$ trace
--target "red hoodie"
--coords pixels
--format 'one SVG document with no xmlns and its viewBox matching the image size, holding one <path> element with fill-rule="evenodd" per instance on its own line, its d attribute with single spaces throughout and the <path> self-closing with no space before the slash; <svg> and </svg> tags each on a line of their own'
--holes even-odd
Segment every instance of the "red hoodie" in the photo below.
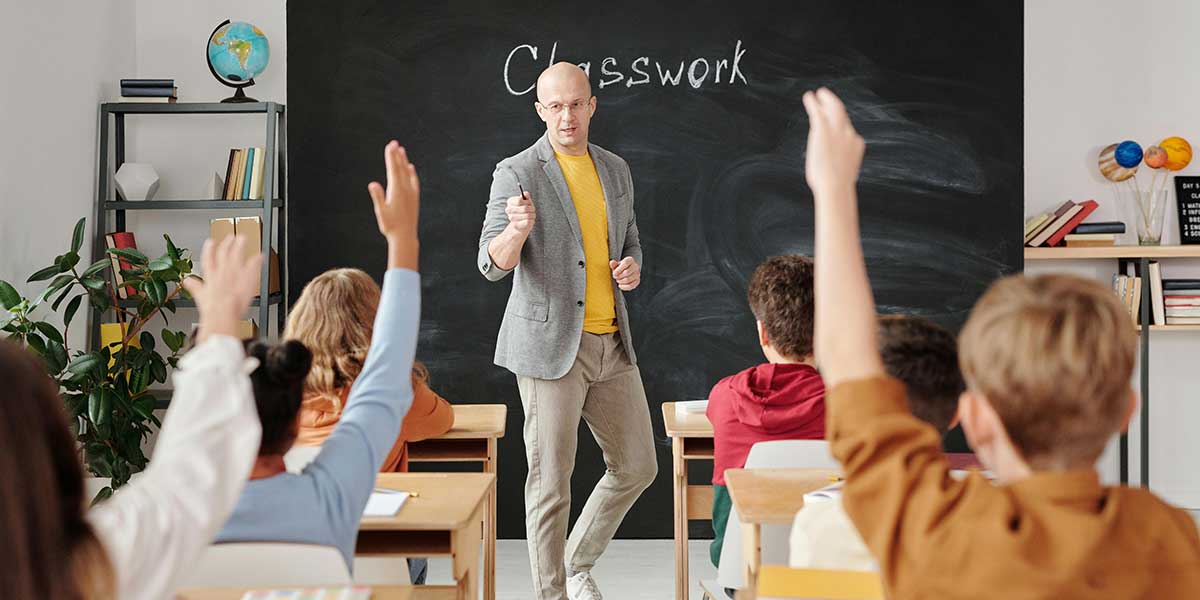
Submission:
<svg viewBox="0 0 1200 600">
<path fill-rule="evenodd" d="M 713 485 L 724 485 L 725 469 L 743 467 L 752 445 L 760 441 L 792 439 L 825 439 L 825 412 L 823 380 L 815 368 L 804 364 L 782 364 L 765 363 L 718 381 L 710 393 L 706 414 L 713 427 L 715 447 Z"/>
</svg>

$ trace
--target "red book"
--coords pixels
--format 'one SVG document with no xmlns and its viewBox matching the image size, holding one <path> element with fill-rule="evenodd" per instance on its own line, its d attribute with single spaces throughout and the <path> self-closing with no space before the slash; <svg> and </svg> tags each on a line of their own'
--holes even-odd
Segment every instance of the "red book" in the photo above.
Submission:
<svg viewBox="0 0 1200 600">
<path fill-rule="evenodd" d="M 132 269 L 133 265 L 124 259 L 119 259 L 115 255 L 109 254 L 112 267 L 113 280 L 118 295 L 122 300 L 136 294 L 136 289 L 132 286 L 123 286 L 124 278 L 119 271 L 123 269 L 127 270 Z M 106 244 L 107 248 L 137 248 L 133 232 L 114 232 L 105 235 Z"/>
<path fill-rule="evenodd" d="M 1055 246 L 1060 244 L 1066 236 L 1072 231 L 1092 213 L 1098 208 L 1098 204 L 1093 200 L 1088 200 L 1077 204 L 1082 208 L 1062 227 L 1047 239 L 1045 243 L 1046 246 Z"/>
</svg>

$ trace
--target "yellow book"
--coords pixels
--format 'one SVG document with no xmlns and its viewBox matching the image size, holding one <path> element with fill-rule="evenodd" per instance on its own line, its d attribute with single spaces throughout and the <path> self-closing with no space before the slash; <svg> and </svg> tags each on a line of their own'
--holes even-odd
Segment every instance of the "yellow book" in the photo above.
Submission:
<svg viewBox="0 0 1200 600">
<path fill-rule="evenodd" d="M 250 199 L 255 200 L 261 200 L 263 197 L 264 182 L 263 181 L 265 160 L 265 150 L 261 147 L 255 147 L 251 176 L 250 191 Z"/>
</svg>

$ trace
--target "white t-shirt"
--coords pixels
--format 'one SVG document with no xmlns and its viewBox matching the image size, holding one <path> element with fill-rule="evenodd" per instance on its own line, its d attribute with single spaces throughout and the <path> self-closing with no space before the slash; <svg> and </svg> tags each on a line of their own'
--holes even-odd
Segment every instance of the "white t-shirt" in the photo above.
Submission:
<svg viewBox="0 0 1200 600">
<path fill-rule="evenodd" d="M 791 532 L 789 564 L 792 568 L 812 568 L 879 572 L 878 567 L 857 530 L 844 510 L 840 498 L 826 498 L 810 500 L 806 495 L 806 504 L 796 515 Z"/>
</svg>

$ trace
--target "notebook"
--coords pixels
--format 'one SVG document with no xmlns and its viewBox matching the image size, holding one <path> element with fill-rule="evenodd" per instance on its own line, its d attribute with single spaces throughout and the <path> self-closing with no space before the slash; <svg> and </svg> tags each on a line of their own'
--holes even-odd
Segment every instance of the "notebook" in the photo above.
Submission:
<svg viewBox="0 0 1200 600">
<path fill-rule="evenodd" d="M 370 496 L 363 513 L 363 517 L 387 517 L 394 516 L 401 508 L 410 496 L 408 492 L 380 488 L 376 488 Z"/>
<path fill-rule="evenodd" d="M 370 600 L 372 593 L 371 588 L 363 586 L 355 586 L 351 587 L 325 588 L 258 590 L 247 591 L 242 597 L 243 600 Z"/>
<path fill-rule="evenodd" d="M 676 415 L 697 414 L 705 414 L 707 409 L 708 400 L 690 400 L 688 401 L 680 401 L 675 403 Z"/>
</svg>

